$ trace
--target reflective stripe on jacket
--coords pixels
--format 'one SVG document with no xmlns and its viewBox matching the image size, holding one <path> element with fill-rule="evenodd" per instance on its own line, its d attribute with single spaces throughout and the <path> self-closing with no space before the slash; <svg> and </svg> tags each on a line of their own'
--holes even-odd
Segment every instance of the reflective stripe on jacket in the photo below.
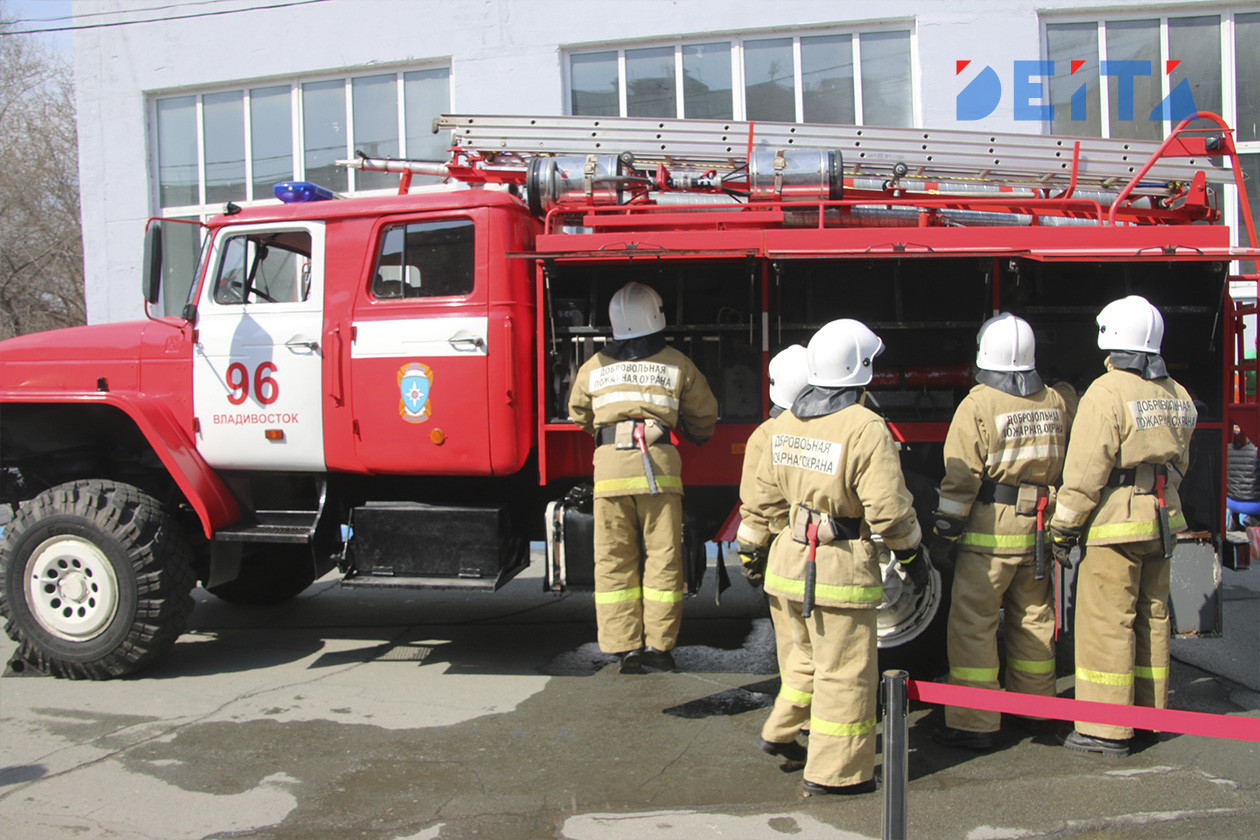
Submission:
<svg viewBox="0 0 1260 840">
<path fill-rule="evenodd" d="M 1114 487 L 1107 486 L 1113 469 L 1134 469 L 1140 464 L 1166 464 L 1168 468 L 1164 496 L 1173 532 L 1187 529 L 1177 490 L 1188 464 L 1188 446 L 1198 415 L 1188 392 L 1170 376 L 1148 381 L 1129 371 L 1114 369 L 1095 380 L 1082 397 L 1074 423 L 1053 522 L 1062 527 L 1080 527 L 1088 523 L 1083 541 L 1102 544 L 1146 541 L 1160 537 L 1156 496 L 1149 488 L 1132 486 Z"/>
<path fill-rule="evenodd" d="M 701 442 L 711 436 L 716 422 L 717 402 L 703 375 L 690 359 L 678 350 L 668 346 L 658 352 L 640 359 L 620 361 L 598 352 L 583 364 L 574 379 L 569 399 L 570 419 L 590 434 L 623 420 L 654 419 L 669 429 L 681 426 L 690 439 Z M 618 449 L 612 444 L 598 446 L 594 456 L 595 496 L 610 496 L 648 493 L 650 490 L 639 449 Z M 662 493 L 682 493 L 681 462 L 677 449 L 665 439 L 647 447 L 657 486 Z"/>
<path fill-rule="evenodd" d="M 741 540 L 754 545 L 765 545 L 775 533 L 771 524 L 779 519 L 788 523 L 771 545 L 765 581 L 765 591 L 797 602 L 803 599 L 808 546 L 794 541 L 790 525 L 803 506 L 838 519 L 861 518 L 861 538 L 820 545 L 816 551 L 816 604 L 827 606 L 876 608 L 882 599 L 882 581 L 876 548 L 868 536 L 878 532 L 890 549 L 911 549 L 921 541 L 921 532 L 901 470 L 898 453 L 884 420 L 864 406 L 853 405 L 825 416 L 802 420 L 787 412 L 775 419 L 770 430 L 770 445 L 758 464 L 755 493 L 742 504 Z"/>
<path fill-rule="evenodd" d="M 1055 390 L 1048 387 L 1028 396 L 1013 395 L 984 384 L 976 385 L 957 407 L 944 444 L 945 475 L 940 484 L 939 510 L 947 515 L 969 519 L 959 543 L 981 554 L 1029 554 L 1035 547 L 1036 516 L 1017 512 L 1014 505 L 975 501 L 983 481 L 1012 486 L 1030 484 L 1051 487 L 1059 480 L 1066 454 L 1068 417 L 1063 397 Z"/>
</svg>

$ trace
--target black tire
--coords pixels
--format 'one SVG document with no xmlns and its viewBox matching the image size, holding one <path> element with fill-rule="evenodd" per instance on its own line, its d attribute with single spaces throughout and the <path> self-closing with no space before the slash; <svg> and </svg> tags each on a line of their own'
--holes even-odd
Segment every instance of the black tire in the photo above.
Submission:
<svg viewBox="0 0 1260 840">
<path fill-rule="evenodd" d="M 235 579 L 207 589 L 211 594 L 231 604 L 250 606 L 276 605 L 291 600 L 311 585 L 315 578 L 312 552 L 308 545 L 294 545 L 276 544 L 259 548 L 256 553 L 246 555 L 242 560 L 240 573 Z"/>
<path fill-rule="evenodd" d="M 22 505 L 16 519 L 7 527 L 0 553 L 4 585 L 0 600 L 7 635 L 18 643 L 17 657 L 40 672 L 67 678 L 109 679 L 137 671 L 164 655 L 183 631 L 194 604 L 190 594 L 195 581 L 191 551 L 180 528 L 156 500 L 132 486 L 111 481 L 89 480 L 66 483 L 49 489 Z"/>
</svg>

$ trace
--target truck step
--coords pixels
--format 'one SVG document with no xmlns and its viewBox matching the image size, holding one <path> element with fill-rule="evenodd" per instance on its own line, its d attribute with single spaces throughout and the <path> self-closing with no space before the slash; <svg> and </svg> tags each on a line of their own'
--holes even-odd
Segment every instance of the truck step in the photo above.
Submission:
<svg viewBox="0 0 1260 840">
<path fill-rule="evenodd" d="M 495 591 L 526 567 L 520 565 L 497 576 L 476 577 L 426 576 L 385 575 L 370 575 L 354 574 L 346 576 L 341 582 L 342 587 L 355 588 L 416 589 L 434 589 L 476 591 Z"/>
<path fill-rule="evenodd" d="M 224 542 L 259 542 L 303 544 L 312 542 L 319 517 L 319 511 L 257 511 L 253 520 L 237 524 L 216 532 L 214 540 Z"/>
</svg>

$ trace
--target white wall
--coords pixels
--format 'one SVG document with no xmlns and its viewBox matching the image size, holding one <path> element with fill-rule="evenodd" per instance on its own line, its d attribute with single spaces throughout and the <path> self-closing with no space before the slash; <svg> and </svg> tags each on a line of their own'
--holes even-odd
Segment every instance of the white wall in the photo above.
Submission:
<svg viewBox="0 0 1260 840">
<path fill-rule="evenodd" d="M 563 49 L 591 44 L 665 40 L 708 34 L 785 30 L 890 21 L 913 22 L 919 124 L 926 127 L 1037 131 L 1037 123 L 1014 123 L 1010 107 L 1002 107 L 986 121 L 959 126 L 954 119 L 958 58 L 991 65 L 1007 80 L 1014 60 L 1040 58 L 1040 14 L 1091 14 L 1092 10 L 1134 12 L 1134 4 L 1088 0 L 741 0 L 330 0 L 321 3 L 177 20 L 81 30 L 74 35 L 88 314 L 93 323 L 142 317 L 139 276 L 143 222 L 154 211 L 147 97 L 154 93 L 193 90 L 245 81 L 270 80 L 450 58 L 455 113 L 556 114 L 564 113 Z M 128 20 L 232 8 L 233 4 L 196 5 L 142 14 L 133 0 L 73 0 L 83 24 L 108 20 L 99 13 L 123 9 Z M 1207 0 L 1184 0 L 1170 4 L 1142 4 L 1144 10 L 1213 5 Z M 237 7 L 257 7 L 257 0 L 238 0 Z"/>
</svg>

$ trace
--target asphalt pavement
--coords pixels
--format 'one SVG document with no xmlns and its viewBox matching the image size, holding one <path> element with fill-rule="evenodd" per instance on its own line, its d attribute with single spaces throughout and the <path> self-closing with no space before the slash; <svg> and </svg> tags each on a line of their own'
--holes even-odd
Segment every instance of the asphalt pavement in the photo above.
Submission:
<svg viewBox="0 0 1260 840">
<path fill-rule="evenodd" d="M 801 773 L 756 750 L 756 738 L 778 685 L 770 625 L 761 595 L 738 577 L 717 607 L 711 580 L 687 606 L 675 673 L 624 675 L 595 647 L 592 596 L 542 593 L 538 557 L 532 569 L 495 594 L 350 589 L 326 577 L 289 604 L 274 608 L 234 608 L 199 590 L 190 629 L 162 662 L 132 678 L 107 682 L 76 682 L 8 672 L 0 680 L 0 821 L 4 836 L 26 840 L 196 840 L 200 838 L 434 840 L 474 838 L 594 840 L 704 840 L 708 838 L 853 840 L 881 837 L 882 794 L 802 799 Z M 939 708 L 915 704 L 911 709 L 908 837 L 1002 840 L 1033 838 L 1254 838 L 1260 825 L 1260 743 L 1169 734 L 1124 760 L 1076 753 L 1008 726 L 993 752 L 980 754 L 940 747 L 929 736 L 944 719 Z M 1224 637 L 1174 641 L 1172 707 L 1260 719 L 1260 569 L 1224 573 Z M 941 663 L 919 666 L 914 677 L 935 679 Z M 0 655 L 7 663 L 14 646 L 4 637 Z M 1059 692 L 1071 693 L 1072 678 L 1062 678 Z"/>
</svg>

